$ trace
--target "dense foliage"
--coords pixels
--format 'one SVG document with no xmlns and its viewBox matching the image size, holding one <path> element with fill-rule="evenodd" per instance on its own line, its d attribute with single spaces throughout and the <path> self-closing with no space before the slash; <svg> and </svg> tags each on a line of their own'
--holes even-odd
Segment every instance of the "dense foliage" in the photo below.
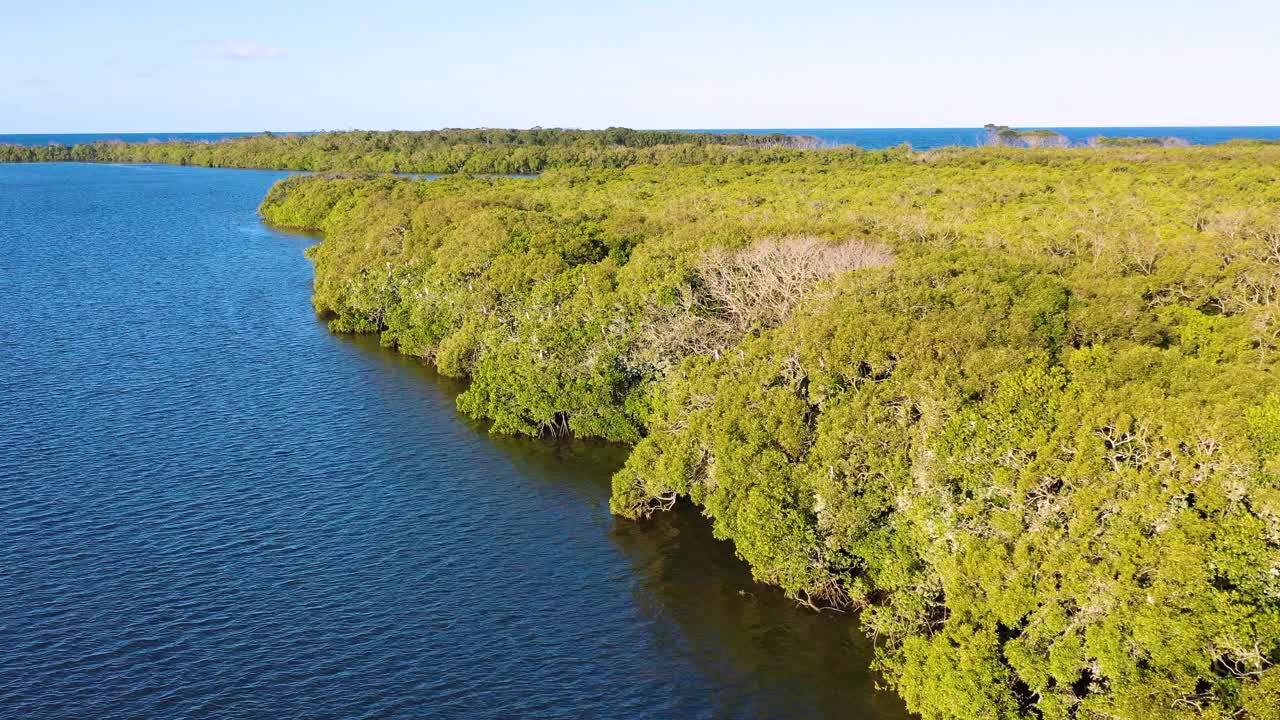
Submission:
<svg viewBox="0 0 1280 720">
<path fill-rule="evenodd" d="M 408 132 L 353 131 L 279 135 L 269 133 L 214 142 L 173 141 L 144 143 L 100 142 L 70 146 L 59 145 L 31 146 L 0 144 L 0 162 L 43 162 L 58 161 L 152 163 L 216 167 L 421 173 L 478 173 L 521 174 L 561 167 L 617 168 L 640 163 L 704 163 L 780 161 L 796 158 L 800 148 L 816 146 L 816 139 L 776 134 L 724 134 L 671 131 L 641 131 L 611 127 L 601 131 L 548 129 L 512 130 L 497 129 Z"/>
<path fill-rule="evenodd" d="M 383 342 L 472 381 L 458 407 L 504 433 L 574 433 L 636 444 L 614 483 L 614 511 L 637 518 L 686 497 L 699 504 L 760 578 L 819 608 L 862 608 L 864 625 L 879 640 L 879 665 L 913 710 L 928 718 L 1280 718 L 1280 272 L 1280 146 L 1239 144 L 1213 147 L 1054 150 L 956 149 L 924 154 L 815 152 L 788 162 L 556 170 L 535 179 L 449 178 L 428 182 L 386 177 L 298 177 L 279 182 L 261 206 L 265 219 L 325 233 L 314 248 L 316 309 L 339 331 L 380 332 Z"/>
<path fill-rule="evenodd" d="M 1090 139 L 1090 145 L 1105 147 L 1181 147 L 1191 144 L 1184 139 L 1173 137 L 1117 137 L 1099 136 Z"/>
</svg>

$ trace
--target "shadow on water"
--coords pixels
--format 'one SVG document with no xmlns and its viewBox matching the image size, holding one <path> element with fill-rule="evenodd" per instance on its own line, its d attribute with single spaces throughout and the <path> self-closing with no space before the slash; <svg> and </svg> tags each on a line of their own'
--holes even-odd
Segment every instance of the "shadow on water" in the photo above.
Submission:
<svg viewBox="0 0 1280 720">
<path fill-rule="evenodd" d="M 869 669 L 875 649 L 859 628 L 855 615 L 811 612 L 786 598 L 778 589 L 754 582 L 748 566 L 736 556 L 731 542 L 714 539 L 709 521 L 688 503 L 639 523 L 607 515 L 611 475 L 624 463 L 629 447 L 581 440 L 544 440 L 487 435 L 486 424 L 456 417 L 502 452 L 523 477 L 573 495 L 602 514 L 601 541 L 612 543 L 631 564 L 635 581 L 618 592 L 629 592 L 636 612 L 649 621 L 659 641 L 703 671 L 706 683 L 725 689 L 720 697 L 707 699 L 717 707 L 715 717 L 800 717 L 888 719 L 909 717 L 898 698 L 890 691 L 877 689 L 878 676 Z M 423 362 L 382 347 L 370 336 L 340 336 L 343 340 L 420 379 L 451 399 L 466 389 L 466 382 L 441 376 Z"/>
</svg>

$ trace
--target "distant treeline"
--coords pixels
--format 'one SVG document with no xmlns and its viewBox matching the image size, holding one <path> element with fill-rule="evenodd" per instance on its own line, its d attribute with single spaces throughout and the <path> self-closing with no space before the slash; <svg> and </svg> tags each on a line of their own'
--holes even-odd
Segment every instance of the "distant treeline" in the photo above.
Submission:
<svg viewBox="0 0 1280 720">
<path fill-rule="evenodd" d="M 554 168 L 619 168 L 639 164 L 713 164 L 738 161 L 771 162 L 793 159 L 803 149 L 819 146 L 818 139 L 780 134 L 727 134 L 611 128 L 604 130 L 531 129 L 480 129 L 424 131 L 352 131 L 278 135 L 271 133 L 212 142 L 179 141 L 136 143 L 113 141 L 67 146 L 0 145 L 0 162 L 111 162 L 316 171 L 349 171 L 447 174 L 458 173 L 535 173 Z"/>
<path fill-rule="evenodd" d="M 1189 141 L 1182 138 L 1172 137 L 1114 137 L 1101 136 L 1090 139 L 1090 145 L 1104 147 L 1178 147 L 1190 145 Z"/>
<path fill-rule="evenodd" d="M 486 129 L 421 131 L 350 131 L 279 135 L 270 133 L 215 141 L 157 141 L 142 143 L 107 141 L 84 144 L 35 146 L 0 144 L 0 162 L 72 162 L 149 163 L 210 167 L 292 170 L 322 172 L 455 174 L 532 174 L 554 169 L 618 169 L 639 165 L 736 165 L 794 163 L 824 164 L 906 157 L 912 153 L 908 144 L 870 152 L 854 146 L 824 147 L 816 137 L 766 134 L 660 131 L 613 128 L 602 130 L 533 129 L 524 130 Z M 1055 150 L 1070 147 L 1070 141 L 1054 131 L 1018 130 L 989 124 L 987 144 L 1021 150 Z M 1098 138 L 1088 144 L 1094 148 L 1139 149 L 1186 145 L 1183 141 L 1166 138 Z M 956 147 L 928 151 L 924 156 L 935 157 L 962 150 Z M 1234 141 L 1228 144 L 1266 145 L 1265 141 Z"/>
<path fill-rule="evenodd" d="M 1071 145 L 1070 140 L 1064 135 L 1054 130 L 1021 130 L 1002 125 L 988 124 L 983 127 L 987 134 L 986 144 L 992 146 L 1041 148 L 1048 147 L 1067 147 Z"/>
</svg>

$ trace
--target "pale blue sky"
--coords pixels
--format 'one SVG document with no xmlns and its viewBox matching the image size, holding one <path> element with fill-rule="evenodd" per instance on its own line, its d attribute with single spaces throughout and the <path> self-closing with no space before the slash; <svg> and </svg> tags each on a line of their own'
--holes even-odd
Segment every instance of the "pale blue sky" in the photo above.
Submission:
<svg viewBox="0 0 1280 720">
<path fill-rule="evenodd" d="M 19 0 L 0 11 L 0 132 L 132 132 L 564 126 L 569 127 L 972 127 L 991 121 L 1016 125 L 1280 125 L 1280 3 L 1275 0 L 1121 0 L 1050 3 L 1030 1 L 677 2 L 619 3 L 544 0 L 540 2 L 258 1 L 180 2 Z"/>
</svg>

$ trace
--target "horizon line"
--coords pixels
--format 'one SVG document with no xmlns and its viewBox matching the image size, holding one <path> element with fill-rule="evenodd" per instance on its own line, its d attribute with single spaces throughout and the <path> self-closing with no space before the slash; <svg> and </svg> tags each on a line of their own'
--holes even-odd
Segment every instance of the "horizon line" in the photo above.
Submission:
<svg viewBox="0 0 1280 720">
<path fill-rule="evenodd" d="M 633 127 L 622 125 L 591 127 L 552 125 L 533 125 L 527 126 L 455 126 L 416 129 L 394 128 L 379 129 L 355 127 L 302 130 L 153 130 L 144 131 L 130 130 L 114 130 L 106 131 L 92 130 L 74 131 L 0 132 L 0 135 L 98 135 L 121 134 L 135 135 L 190 134 L 221 134 L 304 133 L 309 134 L 362 131 L 373 132 L 431 132 L 449 130 L 525 130 L 536 129 L 583 131 L 598 131 L 613 128 L 620 128 L 641 131 L 692 132 L 715 132 L 719 133 L 769 131 L 878 130 L 983 130 L 983 125 L 893 126 L 798 126 L 718 127 Z M 1139 129 L 1280 128 L 1280 124 L 1248 124 L 1174 125 L 1147 124 L 1141 125 L 1067 125 L 1019 123 L 1008 126 L 1014 128 L 1033 129 L 1037 128 L 1069 130 L 1082 129 Z"/>
</svg>

